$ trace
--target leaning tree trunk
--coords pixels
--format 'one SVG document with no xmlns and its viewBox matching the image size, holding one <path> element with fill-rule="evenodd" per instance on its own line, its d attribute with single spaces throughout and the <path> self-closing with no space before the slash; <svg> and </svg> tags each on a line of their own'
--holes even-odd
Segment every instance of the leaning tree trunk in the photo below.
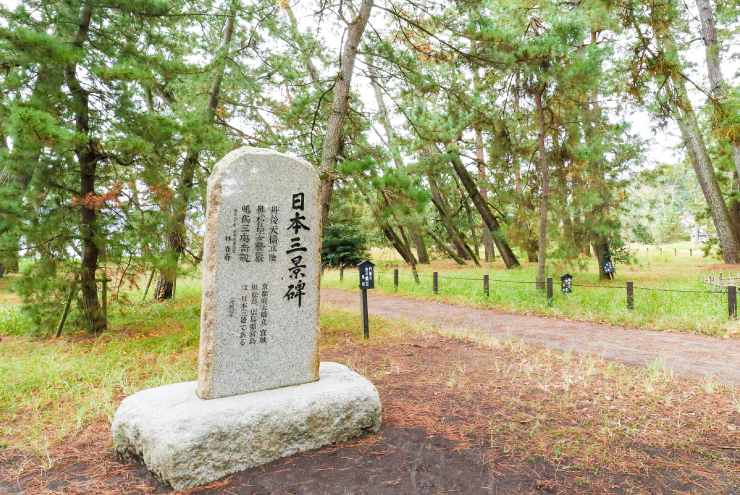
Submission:
<svg viewBox="0 0 740 495">
<path fill-rule="evenodd" d="M 428 174 L 428 179 L 430 184 L 432 195 L 432 202 L 435 206 L 439 214 L 441 220 L 451 240 L 452 244 L 457 252 L 457 257 L 464 259 L 473 259 L 477 266 L 478 264 L 477 257 L 474 259 L 472 251 L 466 243 L 463 234 L 453 225 L 451 215 L 447 212 L 446 203 L 434 179 Z"/>
<path fill-rule="evenodd" d="M 466 265 L 465 260 L 458 256 L 453 249 L 452 249 L 442 240 L 431 231 L 429 231 L 428 234 L 437 244 L 443 251 L 451 257 L 460 265 Z"/>
<path fill-rule="evenodd" d="M 683 76 L 678 69 L 673 69 L 670 75 L 673 86 L 673 94 L 671 94 L 671 108 L 684 140 L 700 186 L 709 207 L 722 249 L 725 263 L 730 264 L 740 264 L 740 246 L 737 233 L 730 219 L 729 213 L 716 177 L 713 165 L 701 133 L 696 115 L 687 93 Z M 678 60 L 677 50 L 673 39 L 665 38 L 666 46 L 670 55 Z"/>
<path fill-rule="evenodd" d="M 195 146 L 190 146 L 184 160 L 175 200 L 172 207 L 173 211 L 165 237 L 165 264 L 161 270 L 154 293 L 154 298 L 159 301 L 167 300 L 173 297 L 179 261 L 186 248 L 187 231 L 185 222 L 192 192 L 195 174 L 199 161 L 201 145 L 201 138 L 196 138 Z M 204 123 L 211 124 L 215 119 L 216 111 L 218 107 L 220 91 L 226 64 L 226 60 L 234 30 L 237 2 L 232 0 L 229 15 L 226 20 L 222 41 L 219 50 L 220 63 L 215 72 L 211 87 L 209 100 L 206 109 Z"/>
<path fill-rule="evenodd" d="M 399 254 L 405 262 L 411 264 L 412 260 L 412 253 L 406 250 L 406 248 L 402 240 L 391 226 L 387 219 L 382 218 L 376 207 L 373 204 L 368 193 L 360 187 L 360 182 L 355 179 L 355 184 L 367 203 L 373 214 L 379 227 L 388 241 Z"/>
<path fill-rule="evenodd" d="M 450 159 L 454 168 L 464 187 L 468 193 L 482 218 L 489 230 L 507 268 L 511 269 L 520 266 L 518 260 L 514 254 L 500 229 L 500 225 L 494 216 L 488 204 L 483 199 L 473 179 L 462 162 L 457 151 L 450 152 Z"/>
<path fill-rule="evenodd" d="M 705 46 L 705 50 L 708 74 L 711 86 L 711 93 L 714 99 L 713 102 L 717 105 L 721 105 L 727 89 L 721 69 L 720 63 L 721 59 L 719 46 L 712 6 L 709 0 L 696 0 L 702 27 L 702 36 Z M 730 140 L 731 149 L 736 171 L 740 172 L 740 133 L 736 132 Z"/>
<path fill-rule="evenodd" d="M 332 110 L 328 120 L 320 167 L 320 178 L 319 201 L 321 211 L 319 231 L 323 231 L 323 225 L 327 222 L 332 196 L 334 183 L 337 177 L 336 170 L 337 157 L 341 143 L 343 122 L 349 106 L 350 88 L 358 47 L 364 33 L 373 5 L 373 0 L 363 0 L 359 11 L 349 26 L 347 38 L 342 55 L 340 69 L 335 80 Z"/>
</svg>

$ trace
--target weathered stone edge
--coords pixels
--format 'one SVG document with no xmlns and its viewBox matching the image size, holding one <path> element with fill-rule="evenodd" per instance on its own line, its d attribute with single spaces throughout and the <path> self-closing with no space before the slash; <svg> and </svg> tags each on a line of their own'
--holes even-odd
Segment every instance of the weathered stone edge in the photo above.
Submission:
<svg viewBox="0 0 740 495">
<path fill-rule="evenodd" d="M 270 422 L 283 409 L 267 410 L 258 415 L 255 425 L 238 421 L 209 430 L 209 435 L 184 440 L 178 445 L 178 440 L 168 441 L 167 433 L 186 435 L 183 424 L 175 424 L 166 432 L 161 429 L 147 430 L 147 420 L 158 416 L 156 411 L 146 411 L 135 394 L 123 401 L 112 426 L 115 450 L 124 458 L 141 458 L 155 476 L 179 491 L 210 483 L 224 476 L 300 452 L 310 450 L 378 431 L 381 423 L 381 406 L 378 392 L 372 383 L 339 363 L 321 363 L 323 378 L 332 382 L 334 395 L 322 390 L 311 399 L 310 408 L 279 431 L 270 431 Z M 299 394 L 296 388 L 309 387 L 318 382 L 257 393 L 284 391 L 287 396 Z M 123 426 L 119 420 L 121 411 L 127 409 L 126 414 L 136 417 Z M 190 385 L 194 388 L 195 382 L 160 387 L 160 389 Z M 218 450 L 219 441 L 226 446 Z M 253 419 L 255 414 L 246 416 Z"/>
</svg>

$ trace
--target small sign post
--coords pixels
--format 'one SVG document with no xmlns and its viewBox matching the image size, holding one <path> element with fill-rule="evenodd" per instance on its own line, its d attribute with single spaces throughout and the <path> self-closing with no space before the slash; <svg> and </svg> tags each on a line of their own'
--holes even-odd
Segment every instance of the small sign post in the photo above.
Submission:
<svg viewBox="0 0 740 495">
<path fill-rule="evenodd" d="M 374 289 L 374 265 L 372 262 L 365 260 L 358 265 L 360 280 L 360 287 L 362 295 L 362 310 L 363 316 L 364 338 L 369 340 L 369 320 L 367 296 L 367 289 Z"/>
<path fill-rule="evenodd" d="M 568 294 L 572 293 L 573 282 L 572 284 L 573 276 L 567 273 L 561 277 L 561 292 L 564 294 Z"/>
<path fill-rule="evenodd" d="M 609 276 L 610 280 L 614 280 L 614 275 L 615 271 L 613 263 L 611 259 L 610 258 L 606 258 L 602 265 L 604 273 Z"/>
</svg>

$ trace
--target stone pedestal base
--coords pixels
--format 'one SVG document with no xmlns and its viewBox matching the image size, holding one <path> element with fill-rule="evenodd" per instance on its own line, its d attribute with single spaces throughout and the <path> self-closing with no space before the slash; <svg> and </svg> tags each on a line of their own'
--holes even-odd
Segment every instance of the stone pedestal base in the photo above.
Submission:
<svg viewBox="0 0 740 495">
<path fill-rule="evenodd" d="M 115 450 L 124 455 L 141 458 L 153 474 L 178 491 L 207 484 L 229 474 L 300 452 L 345 440 L 378 430 L 381 422 L 381 406 L 377 390 L 371 382 L 341 364 L 324 362 L 320 365 L 318 382 L 210 400 L 199 399 L 196 394 L 196 382 L 186 382 L 141 391 L 125 399 L 115 414 L 112 429 Z"/>
</svg>

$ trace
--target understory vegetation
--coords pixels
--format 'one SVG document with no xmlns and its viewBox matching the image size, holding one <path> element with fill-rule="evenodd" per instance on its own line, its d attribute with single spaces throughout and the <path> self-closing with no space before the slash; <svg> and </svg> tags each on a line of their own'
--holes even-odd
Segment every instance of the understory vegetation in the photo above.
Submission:
<svg viewBox="0 0 740 495">
<path fill-rule="evenodd" d="M 318 172 L 320 215 L 317 223 L 327 228 L 324 261 L 334 266 L 357 263 L 364 244 L 392 248 L 412 269 L 440 256 L 471 267 L 500 258 L 509 270 L 536 262 L 538 283 L 558 264 L 575 270 L 587 260 L 597 261 L 600 280 L 611 278 L 607 268 L 627 242 L 676 242 L 701 237 L 726 264 L 740 264 L 740 141 L 738 76 L 721 65 L 737 56 L 738 11 L 731 3 L 707 0 L 646 2 L 633 0 L 523 3 L 348 0 L 333 4 L 318 0 L 235 0 L 146 2 L 25 0 L 0 7 L 0 275 L 20 273 L 15 289 L 38 332 L 54 333 L 54 309 L 74 293 L 70 317 L 96 335 L 106 331 L 102 279 L 153 280 L 148 297 L 165 302 L 177 294 L 177 279 L 202 262 L 207 181 L 216 163 L 231 151 L 246 146 L 267 148 L 305 159 Z"/>
<path fill-rule="evenodd" d="M 700 273 L 718 275 L 724 267 L 701 258 L 697 248 L 686 245 L 632 246 L 634 264 L 618 265 L 615 280 L 599 280 L 598 270 L 593 263 L 584 264 L 583 270 L 574 271 L 567 267 L 553 267 L 548 275 L 553 278 L 554 300 L 550 307 L 545 293 L 536 287 L 536 265 L 527 263 L 519 270 L 505 270 L 501 263 L 485 263 L 482 268 L 460 267 L 446 260 L 433 261 L 431 265 L 418 266 L 419 284 L 415 280 L 410 268 L 397 261 L 382 261 L 376 266 L 375 292 L 385 295 L 395 295 L 424 300 L 436 300 L 464 306 L 495 309 L 511 313 L 542 315 L 656 330 L 679 330 L 723 337 L 737 337 L 740 326 L 737 320 L 729 317 L 727 295 L 723 288 L 701 283 Z M 341 282 L 339 270 L 326 269 L 321 286 L 349 290 L 358 290 L 357 269 L 345 269 Z M 574 276 L 572 293 L 562 294 L 559 277 L 567 273 Z M 627 308 L 626 281 L 634 282 L 634 311 Z M 489 275 L 489 296 L 484 295 L 483 275 Z M 438 272 L 438 294 L 433 294 L 433 274 Z M 399 286 L 394 287 L 394 269 L 399 269 Z M 732 271 L 737 283 L 738 271 Z M 693 249 L 693 256 L 689 258 L 689 249 Z"/>
<path fill-rule="evenodd" d="M 380 390 L 386 427 L 421 427 L 459 443 L 461 449 L 471 445 L 487 449 L 493 457 L 544 463 L 575 473 L 587 485 L 598 486 L 600 472 L 668 480 L 661 475 L 667 468 L 691 486 L 724 486 L 737 480 L 738 470 L 731 449 L 740 449 L 736 433 L 740 425 L 740 390 L 709 379 L 693 379 L 676 376 L 658 360 L 643 369 L 606 361 L 592 356 L 557 352 L 514 341 L 486 338 L 399 320 L 371 317 L 372 339 L 363 341 L 360 313 L 323 305 L 321 315 L 321 359 L 339 361 L 372 380 Z M 178 299 L 161 304 L 130 303 L 112 311 L 110 331 L 96 338 L 82 331 L 55 341 L 29 339 L 12 336 L 7 321 L 0 332 L 0 372 L 4 379 L 0 393 L 0 460 L 31 453 L 42 468 L 58 462 L 64 445 L 91 425 L 108 424 L 121 399 L 143 388 L 196 379 L 200 292 L 193 281 L 178 288 Z"/>
</svg>

